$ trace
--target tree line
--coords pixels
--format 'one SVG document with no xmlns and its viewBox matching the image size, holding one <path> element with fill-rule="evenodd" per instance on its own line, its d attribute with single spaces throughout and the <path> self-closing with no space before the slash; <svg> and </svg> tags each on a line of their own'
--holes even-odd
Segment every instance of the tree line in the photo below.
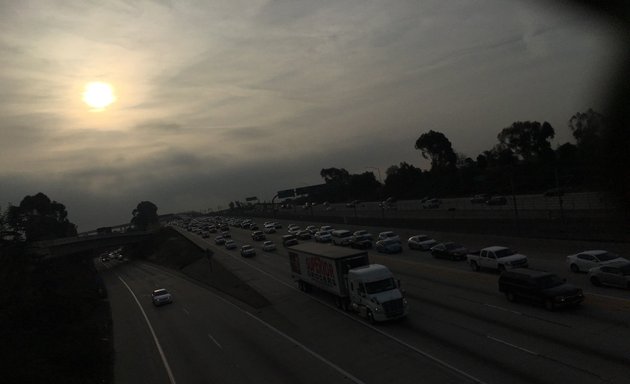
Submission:
<svg viewBox="0 0 630 384">
<path fill-rule="evenodd" d="M 431 130 L 420 135 L 413 145 L 422 157 L 430 161 L 430 170 L 423 170 L 405 161 L 387 168 L 384 183 L 379 182 L 371 171 L 351 175 L 345 168 L 323 168 L 320 173 L 327 187 L 297 201 L 341 202 L 352 200 L 380 200 L 390 197 L 397 199 L 417 199 L 425 197 L 451 197 L 481 194 L 539 193 L 556 188 L 560 191 L 593 190 L 603 190 L 610 186 L 615 167 L 610 167 L 610 156 L 607 148 L 612 144 L 607 119 L 599 112 L 590 109 L 585 112 L 576 113 L 566 122 L 576 143 L 567 142 L 552 149 L 551 140 L 555 135 L 555 130 L 549 122 L 527 121 L 518 121 L 503 129 L 497 135 L 497 144 L 473 158 L 455 151 L 451 142 L 443 133 Z"/>
<path fill-rule="evenodd" d="M 17 244 L 28 243 L 36 241 L 77 236 L 77 226 L 69 220 L 67 210 L 64 204 L 53 200 L 43 193 L 40 192 L 34 195 L 28 195 L 23 198 L 19 205 L 9 205 L 5 211 L 0 211 L 0 249 L 6 249 Z M 152 228 L 158 224 L 157 206 L 149 201 L 141 201 L 132 212 L 132 217 L 130 221 L 132 229 L 143 231 Z"/>
</svg>

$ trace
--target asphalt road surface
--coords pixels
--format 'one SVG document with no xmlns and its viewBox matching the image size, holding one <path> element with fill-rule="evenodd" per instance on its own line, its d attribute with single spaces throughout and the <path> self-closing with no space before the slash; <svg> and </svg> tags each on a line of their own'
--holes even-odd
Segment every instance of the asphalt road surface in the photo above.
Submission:
<svg viewBox="0 0 630 384">
<path fill-rule="evenodd" d="M 262 252 L 260 242 L 252 242 L 249 230 L 233 228 L 229 231 L 238 245 L 251 244 L 258 250 L 255 258 L 243 259 L 237 251 L 214 245 L 213 238 L 207 239 L 207 246 L 215 251 L 214 257 L 239 275 L 271 301 L 272 305 L 256 311 L 186 279 L 175 272 L 139 262 L 112 263 L 104 273 L 113 309 L 116 362 L 116 382 L 189 383 L 275 382 L 450 383 L 627 383 L 630 376 L 630 296 L 628 291 L 590 286 L 584 274 L 569 274 L 564 263 L 566 255 L 583 249 L 602 248 L 624 253 L 628 244 L 613 244 L 503 238 L 464 234 L 427 233 L 437 239 L 458 241 L 472 249 L 490 245 L 510 245 L 528 255 L 532 267 L 554 271 L 584 289 L 587 297 L 579 308 L 550 312 L 530 304 L 510 303 L 497 291 L 497 274 L 491 272 L 473 273 L 465 263 L 432 259 L 428 253 L 406 250 L 402 254 L 385 256 L 370 250 L 371 261 L 387 265 L 402 282 L 411 308 L 407 320 L 371 326 L 361 317 L 336 310 L 329 295 L 315 292 L 309 295 L 299 291 L 290 278 L 286 252 L 278 241 L 288 223 L 284 222 L 283 230 L 267 237 L 279 246 L 276 252 Z M 173 292 L 175 303 L 159 308 L 152 307 L 149 292 L 162 286 Z M 419 232 L 409 230 L 398 230 L 403 238 Z M 197 241 L 205 241 L 196 235 L 185 233 Z M 366 228 L 374 233 L 387 228 Z"/>
</svg>

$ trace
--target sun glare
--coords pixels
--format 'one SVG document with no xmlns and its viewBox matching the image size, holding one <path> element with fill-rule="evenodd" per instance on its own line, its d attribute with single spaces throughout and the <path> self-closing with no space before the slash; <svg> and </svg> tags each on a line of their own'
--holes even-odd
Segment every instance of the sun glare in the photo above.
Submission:
<svg viewBox="0 0 630 384">
<path fill-rule="evenodd" d="M 83 95 L 83 101 L 92 108 L 97 110 L 101 110 L 113 103 L 116 99 L 112 86 L 110 84 L 102 82 L 91 82 L 86 85 Z"/>
</svg>

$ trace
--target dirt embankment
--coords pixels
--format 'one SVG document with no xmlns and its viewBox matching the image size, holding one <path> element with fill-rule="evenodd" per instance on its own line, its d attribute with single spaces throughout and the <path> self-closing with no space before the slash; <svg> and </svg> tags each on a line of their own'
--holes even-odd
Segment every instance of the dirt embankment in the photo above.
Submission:
<svg viewBox="0 0 630 384">
<path fill-rule="evenodd" d="M 169 268 L 178 270 L 193 279 L 221 291 L 255 308 L 265 307 L 270 304 L 267 299 L 214 259 L 210 250 L 202 248 L 200 244 L 196 244 L 174 230 L 170 228 L 162 228 L 150 239 L 131 250 L 135 256 Z"/>
</svg>

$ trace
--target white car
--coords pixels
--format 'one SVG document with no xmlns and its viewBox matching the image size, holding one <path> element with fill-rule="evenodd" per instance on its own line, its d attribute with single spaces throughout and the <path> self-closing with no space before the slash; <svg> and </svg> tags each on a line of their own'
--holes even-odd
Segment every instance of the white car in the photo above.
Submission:
<svg viewBox="0 0 630 384">
<path fill-rule="evenodd" d="M 414 235 L 408 239 L 408 245 L 409 249 L 413 249 L 426 251 L 431 249 L 434 246 L 438 244 L 438 242 L 426 235 Z"/>
<path fill-rule="evenodd" d="M 322 226 L 319 229 L 320 232 L 332 232 L 334 230 L 332 226 L 326 225 Z"/>
<path fill-rule="evenodd" d="M 152 301 L 155 306 L 160 306 L 166 304 L 172 303 L 173 301 L 172 296 L 166 289 L 160 288 L 161 289 L 157 289 L 152 292 Z"/>
<path fill-rule="evenodd" d="M 274 224 L 272 223 L 264 226 L 263 232 L 267 234 L 275 233 L 276 232 L 276 228 Z"/>
<path fill-rule="evenodd" d="M 271 241 L 265 241 L 262 246 L 263 251 L 272 251 L 276 250 L 276 248 L 275 244 Z"/>
<path fill-rule="evenodd" d="M 394 240 L 399 242 L 401 241 L 399 236 L 393 232 L 391 231 L 383 231 L 385 232 L 380 232 L 378 236 L 378 240 Z"/>
<path fill-rule="evenodd" d="M 316 242 L 327 243 L 332 241 L 332 236 L 330 231 L 319 231 L 315 233 L 314 238 Z"/>
<path fill-rule="evenodd" d="M 306 227 L 305 230 L 310 232 L 313 236 L 317 231 L 317 229 L 314 225 L 310 225 Z"/>
<path fill-rule="evenodd" d="M 628 260 L 613 253 L 603 250 L 588 250 L 582 252 L 567 256 L 566 262 L 570 270 L 575 273 L 583 271 L 586 272 L 593 268 L 619 261 L 628 261 Z"/>
<path fill-rule="evenodd" d="M 630 289 L 630 262 L 622 261 L 615 261 L 604 265 L 590 269 L 588 273 L 590 282 L 595 286 L 606 285 Z"/>
<path fill-rule="evenodd" d="M 243 245 L 240 252 L 242 257 L 251 257 L 256 255 L 255 249 L 250 245 Z"/>
</svg>

